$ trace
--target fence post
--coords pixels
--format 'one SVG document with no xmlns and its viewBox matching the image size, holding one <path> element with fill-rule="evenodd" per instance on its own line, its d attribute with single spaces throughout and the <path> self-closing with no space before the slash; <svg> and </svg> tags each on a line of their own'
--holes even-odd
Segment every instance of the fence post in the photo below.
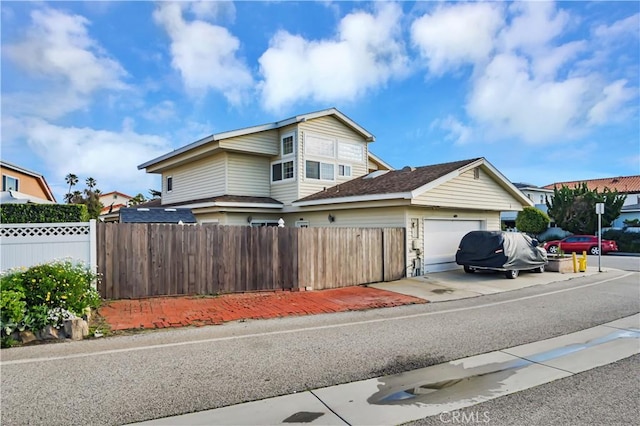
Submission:
<svg viewBox="0 0 640 426">
<path fill-rule="evenodd" d="M 89 224 L 89 233 L 90 263 L 89 267 L 94 274 L 97 274 L 97 243 L 96 220 L 94 219 L 90 219 Z M 93 280 L 92 285 L 91 283 L 93 289 L 97 290 L 97 280 Z"/>
</svg>

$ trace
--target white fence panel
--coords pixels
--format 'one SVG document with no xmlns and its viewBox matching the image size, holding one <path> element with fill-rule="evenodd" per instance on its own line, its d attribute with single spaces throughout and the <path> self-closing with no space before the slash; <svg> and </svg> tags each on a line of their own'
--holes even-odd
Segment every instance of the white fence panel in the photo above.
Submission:
<svg viewBox="0 0 640 426">
<path fill-rule="evenodd" d="M 27 267 L 43 263 L 69 258 L 73 261 L 81 261 L 95 271 L 97 270 L 96 223 L 94 219 L 89 222 L 35 224 L 0 224 L 0 271 L 18 267 Z"/>
</svg>

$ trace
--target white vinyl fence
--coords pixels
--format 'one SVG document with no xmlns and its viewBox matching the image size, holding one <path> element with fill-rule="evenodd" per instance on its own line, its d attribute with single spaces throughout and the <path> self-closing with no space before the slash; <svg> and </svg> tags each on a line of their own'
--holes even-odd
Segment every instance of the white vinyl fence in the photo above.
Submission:
<svg viewBox="0 0 640 426">
<path fill-rule="evenodd" d="M 88 222 L 34 224 L 0 224 L 0 270 L 4 271 L 8 269 L 19 267 L 28 267 L 57 260 L 69 259 L 73 262 L 82 262 L 95 272 L 97 268 L 96 221 L 92 220 Z"/>
</svg>

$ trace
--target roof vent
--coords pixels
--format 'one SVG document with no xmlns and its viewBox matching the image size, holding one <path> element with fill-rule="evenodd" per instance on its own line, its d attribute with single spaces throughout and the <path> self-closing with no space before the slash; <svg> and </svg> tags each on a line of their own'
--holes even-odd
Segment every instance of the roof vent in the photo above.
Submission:
<svg viewBox="0 0 640 426">
<path fill-rule="evenodd" d="M 169 212 L 173 212 L 178 211 L 174 208 L 165 208 L 164 211 Z"/>
<path fill-rule="evenodd" d="M 387 173 L 390 170 L 377 170 L 373 172 L 372 172 L 365 176 L 364 177 L 363 179 L 372 179 L 383 175 Z"/>
<path fill-rule="evenodd" d="M 149 209 L 147 208 L 137 208 L 137 211 L 149 211 Z"/>
<path fill-rule="evenodd" d="M 401 169 L 403 171 L 414 171 L 417 169 L 414 167 L 410 166 L 406 166 Z"/>
</svg>

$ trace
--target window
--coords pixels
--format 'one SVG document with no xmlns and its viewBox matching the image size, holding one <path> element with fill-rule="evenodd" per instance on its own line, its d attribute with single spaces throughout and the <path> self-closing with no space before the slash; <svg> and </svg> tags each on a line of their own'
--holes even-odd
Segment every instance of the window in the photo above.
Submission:
<svg viewBox="0 0 640 426">
<path fill-rule="evenodd" d="M 292 134 L 287 134 L 282 137 L 281 142 L 282 148 L 281 146 L 282 157 L 295 154 L 294 153 L 294 135 Z"/>
<path fill-rule="evenodd" d="M 310 179 L 329 180 L 335 180 L 334 169 L 334 164 L 324 163 L 319 162 L 306 160 L 306 178 Z"/>
<path fill-rule="evenodd" d="M 360 163 L 363 162 L 364 157 L 363 152 L 363 147 L 364 146 L 350 143 L 338 142 L 338 158 L 342 160 L 347 160 Z"/>
<path fill-rule="evenodd" d="M 278 225 L 278 221 L 276 220 L 253 220 L 249 223 L 251 227 L 277 227 Z"/>
<path fill-rule="evenodd" d="M 171 192 L 172 190 L 173 184 L 173 180 L 172 176 L 168 176 L 166 180 L 166 188 L 167 192 Z"/>
<path fill-rule="evenodd" d="M 347 165 L 341 165 L 338 165 L 338 176 L 343 177 L 351 177 L 351 166 Z"/>
<path fill-rule="evenodd" d="M 316 136 L 307 135 L 305 138 L 305 154 L 307 155 L 324 157 L 331 158 L 335 158 L 335 152 L 334 141 L 330 139 L 323 138 Z"/>
<path fill-rule="evenodd" d="M 286 161 L 284 162 L 280 162 L 272 163 L 272 173 L 271 178 L 272 182 L 274 182 L 286 180 L 290 180 L 294 178 L 294 161 Z"/>
<path fill-rule="evenodd" d="M 19 182 L 18 178 L 10 177 L 12 176 L 2 175 L 2 190 L 5 191 L 18 191 L 19 189 Z"/>
</svg>

